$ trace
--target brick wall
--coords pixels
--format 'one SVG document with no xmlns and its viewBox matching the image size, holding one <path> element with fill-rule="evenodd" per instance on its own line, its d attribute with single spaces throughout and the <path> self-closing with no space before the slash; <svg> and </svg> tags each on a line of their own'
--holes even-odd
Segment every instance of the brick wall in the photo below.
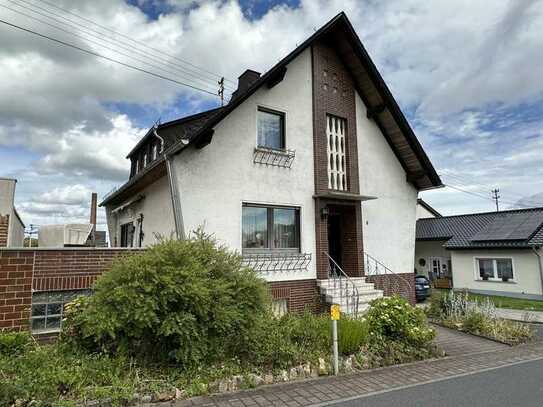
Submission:
<svg viewBox="0 0 543 407">
<path fill-rule="evenodd" d="M 26 252 L 18 251 L 0 251 L 0 330 L 14 330 L 16 331 L 28 329 L 32 293 L 31 293 L 33 269 L 34 255 L 33 251 Z"/>
<path fill-rule="evenodd" d="M 89 289 L 97 277 L 105 271 L 114 259 L 120 255 L 126 255 L 135 253 L 139 250 L 121 249 L 58 249 L 46 250 L 34 249 L 13 250 L 5 249 L 0 251 L 0 330 L 4 329 L 17 331 L 29 329 L 29 322 L 32 299 L 32 292 L 43 291 Z M 320 311 L 320 295 L 317 288 L 316 279 L 304 280 L 273 282 L 269 284 L 270 293 L 275 298 L 287 298 L 288 310 L 294 312 L 303 312 L 306 308 L 314 312 Z M 49 335 L 46 339 L 53 339 L 56 335 Z"/>
<path fill-rule="evenodd" d="M 133 252 L 126 249 L 94 249 L 90 250 L 85 249 L 81 250 L 52 250 L 36 251 L 35 258 L 33 282 L 33 290 L 38 291 L 65 290 L 85 289 L 90 288 L 96 279 L 110 265 L 114 258 L 120 255 Z"/>
<path fill-rule="evenodd" d="M 366 277 L 366 281 L 375 284 L 375 288 L 383 291 L 385 296 L 391 296 L 395 294 L 398 294 L 407 299 L 412 304 L 416 304 L 415 291 L 415 286 L 414 273 L 400 273 L 396 274 L 392 274 L 369 276 Z"/>
<path fill-rule="evenodd" d="M 1 215 L 0 213 L 0 247 L 7 247 L 8 237 L 9 219 L 9 215 Z"/>
<path fill-rule="evenodd" d="M 4 249 L 0 251 L 0 329 L 5 329 L 18 331 L 29 329 L 30 310 L 33 291 L 44 291 L 86 289 L 90 288 L 96 279 L 111 263 L 114 258 L 122 254 L 132 253 L 136 250 L 124 249 L 73 249 L 35 250 L 31 249 L 15 250 Z"/>
<path fill-rule="evenodd" d="M 320 309 L 320 295 L 314 278 L 309 280 L 299 280 L 275 282 L 269 283 L 269 288 L 273 299 L 287 299 L 288 308 L 289 312 L 302 312 L 307 309 L 312 312 L 318 312 Z"/>
</svg>

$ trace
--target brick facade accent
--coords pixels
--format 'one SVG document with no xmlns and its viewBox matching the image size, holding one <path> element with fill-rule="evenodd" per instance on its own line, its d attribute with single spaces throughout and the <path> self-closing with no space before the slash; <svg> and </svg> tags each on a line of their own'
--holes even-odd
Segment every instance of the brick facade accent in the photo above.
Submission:
<svg viewBox="0 0 543 407">
<path fill-rule="evenodd" d="M 1 215 L 0 213 L 0 247 L 7 247 L 8 239 L 9 219 L 9 215 Z"/>
<path fill-rule="evenodd" d="M 312 46 L 313 102 L 314 150 L 315 180 L 315 187 L 316 193 L 328 192 L 328 167 L 326 125 L 326 115 L 329 114 L 346 119 L 347 123 L 346 146 L 348 192 L 359 194 L 357 137 L 356 132 L 356 112 L 355 89 L 353 79 L 331 46 L 323 42 L 318 42 Z"/>
<path fill-rule="evenodd" d="M 369 276 L 366 277 L 366 281 L 375 284 L 375 289 L 383 290 L 384 296 L 390 296 L 398 294 L 408 299 L 411 304 L 416 304 L 415 291 L 415 286 L 414 273 L 399 273 L 397 274 L 392 274 Z"/>
<path fill-rule="evenodd" d="M 270 292 L 273 299 L 287 299 L 288 307 L 289 312 L 302 312 L 307 309 L 312 312 L 319 312 L 321 305 L 320 296 L 315 279 L 311 279 L 309 280 L 298 280 L 275 282 L 270 282 L 269 285 Z"/>
<path fill-rule="evenodd" d="M 353 80 L 350 74 L 331 45 L 321 41 L 316 43 L 312 47 L 314 154 L 315 191 L 316 195 L 328 192 L 328 165 L 326 127 L 326 115 L 330 114 L 347 120 L 346 143 L 347 177 L 348 193 L 359 194 L 358 149 L 357 145 L 355 88 Z M 331 211 L 335 211 L 341 215 L 342 242 L 343 252 L 341 261 L 347 274 L 354 276 L 360 276 L 363 271 L 362 262 L 363 241 L 362 236 L 362 219 L 360 202 L 336 199 L 332 200 L 317 198 L 315 208 L 316 240 L 316 256 L 317 278 L 322 279 L 328 278 L 328 259 L 324 253 L 329 251 L 328 242 L 328 219 L 321 216 L 322 209 L 326 207 Z"/>
</svg>

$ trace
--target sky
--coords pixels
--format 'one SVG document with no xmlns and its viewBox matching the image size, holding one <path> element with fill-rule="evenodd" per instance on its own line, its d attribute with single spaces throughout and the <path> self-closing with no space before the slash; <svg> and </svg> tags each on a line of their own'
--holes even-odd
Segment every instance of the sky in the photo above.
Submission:
<svg viewBox="0 0 543 407">
<path fill-rule="evenodd" d="M 129 165 L 126 154 L 158 119 L 162 122 L 217 106 L 217 79 L 224 75 L 227 95 L 235 88 L 236 79 L 247 67 L 263 73 L 337 13 L 345 11 L 443 180 L 445 188 L 423 192 L 419 195 L 444 215 L 494 210 L 490 190 L 500 188 L 500 209 L 543 205 L 543 51 L 543 0 L 431 0 L 340 0 L 268 0 L 220 1 L 204 0 L 0 0 L 0 19 L 174 80 L 160 79 L 0 23 L 0 177 L 17 178 L 16 206 L 27 225 L 88 221 L 91 191 L 97 191 L 100 198 L 127 180 Z M 99 210 L 99 229 L 105 230 L 105 213 Z"/>
</svg>

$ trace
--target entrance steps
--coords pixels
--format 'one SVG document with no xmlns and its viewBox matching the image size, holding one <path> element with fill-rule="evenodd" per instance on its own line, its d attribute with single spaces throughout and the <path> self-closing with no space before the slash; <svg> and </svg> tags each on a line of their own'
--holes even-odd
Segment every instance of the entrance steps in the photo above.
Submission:
<svg viewBox="0 0 543 407">
<path fill-rule="evenodd" d="M 350 314 L 353 313 L 353 301 L 358 301 L 358 313 L 362 313 L 369 308 L 369 304 L 372 300 L 383 297 L 383 291 L 375 289 L 374 283 L 367 283 L 365 277 L 350 277 L 348 287 L 345 281 L 340 287 L 339 283 L 334 284 L 334 279 L 316 280 L 321 294 L 325 297 L 327 304 L 339 304 L 342 313 Z M 347 294 L 353 291 L 353 286 L 357 288 L 358 296 Z"/>
</svg>

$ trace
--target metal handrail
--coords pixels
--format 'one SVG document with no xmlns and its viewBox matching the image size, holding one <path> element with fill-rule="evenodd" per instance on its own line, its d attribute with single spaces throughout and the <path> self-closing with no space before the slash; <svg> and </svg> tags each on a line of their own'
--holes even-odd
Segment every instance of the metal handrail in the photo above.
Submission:
<svg viewBox="0 0 543 407">
<path fill-rule="evenodd" d="M 357 286 L 345 272 L 329 254 L 325 250 L 323 252 L 329 260 L 328 275 L 329 279 L 332 279 L 334 284 L 334 289 L 336 289 L 339 283 L 340 299 L 340 303 L 343 303 L 343 298 L 345 295 L 347 309 L 350 310 L 352 315 L 357 316 L 359 308 L 359 300 L 360 296 Z M 349 292 L 349 284 L 351 287 L 352 292 Z M 335 272 L 339 270 L 339 274 Z"/>
<path fill-rule="evenodd" d="M 410 281 L 399 274 L 395 272 L 389 268 L 381 262 L 373 257 L 367 253 L 363 251 L 362 253 L 364 257 L 364 263 L 365 275 L 368 276 L 389 275 L 393 275 L 404 282 L 408 286 L 408 290 L 411 294 L 412 290 L 412 285 Z M 374 268 L 375 273 L 371 273 L 370 262 L 373 262 Z M 401 291 L 399 294 L 405 296 Z M 383 272 L 379 272 L 379 270 L 383 270 Z M 409 300 L 409 296 L 406 298 Z M 390 284 L 390 281 L 387 282 Z"/>
</svg>

